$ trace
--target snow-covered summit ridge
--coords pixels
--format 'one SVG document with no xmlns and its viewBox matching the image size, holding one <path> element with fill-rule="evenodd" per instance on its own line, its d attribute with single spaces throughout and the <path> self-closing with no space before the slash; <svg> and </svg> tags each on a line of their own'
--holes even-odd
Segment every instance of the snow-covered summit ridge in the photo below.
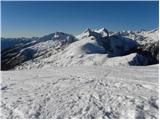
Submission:
<svg viewBox="0 0 160 120">
<path fill-rule="evenodd" d="M 100 33 L 103 37 L 108 36 L 109 36 L 109 32 L 106 28 L 103 28 L 95 30 L 95 32 Z"/>
<path fill-rule="evenodd" d="M 38 43 L 34 45 L 29 48 L 36 49 L 38 51 L 40 51 L 45 50 L 43 51 L 49 50 L 49 51 L 56 48 L 59 49 L 61 49 L 62 46 L 69 44 L 75 41 L 76 41 L 75 37 L 69 34 L 61 32 L 54 32 L 56 33 L 52 33 L 48 35 L 46 35 L 40 38 L 37 42 Z"/>
<path fill-rule="evenodd" d="M 102 37 L 109 36 L 109 34 L 108 30 L 104 28 L 93 30 L 89 28 L 88 28 L 84 30 L 81 34 L 77 36 L 77 38 L 82 39 L 88 37 L 93 36 L 97 38 Z"/>
<path fill-rule="evenodd" d="M 84 65 L 107 65 L 112 62 L 116 65 L 120 65 L 119 63 L 125 64 L 126 65 L 130 65 L 130 63 L 133 65 L 145 65 L 152 64 L 148 60 L 144 63 L 138 62 L 150 57 L 137 54 L 137 46 L 147 43 L 147 51 L 144 47 L 141 51 L 149 52 L 149 48 L 152 48 L 153 50 L 151 54 L 157 57 L 157 50 L 155 51 L 157 44 L 155 48 L 153 44 L 149 44 L 158 40 L 155 36 L 158 35 L 158 29 L 150 31 L 143 31 L 143 33 L 138 32 L 134 31 L 118 32 L 111 32 L 104 28 L 100 29 L 93 30 L 91 29 L 87 29 L 79 35 L 75 36 L 65 33 L 61 32 L 57 32 L 46 35 L 40 38 L 33 44 L 27 45 L 29 46 L 24 47 L 14 48 L 10 52 L 6 51 L 7 54 L 3 54 L 2 59 L 4 61 L 3 66 L 6 63 L 15 63 L 15 61 L 19 61 L 23 58 L 19 65 L 28 68 L 27 66 L 32 66 L 32 68 L 36 67 L 37 68 L 48 66 L 61 66 Z M 8 56 L 13 59 L 9 62 Z M 26 55 L 31 55 L 28 60 Z M 119 62 L 124 60 L 126 62 Z M 12 52 L 15 50 L 16 48 L 16 52 Z M 111 57 L 116 57 L 112 59 Z"/>
<path fill-rule="evenodd" d="M 55 41 L 53 40 L 65 41 L 73 38 L 75 37 L 71 35 L 66 33 L 60 32 L 54 32 L 56 33 L 52 33 L 48 35 L 46 35 L 40 38 L 39 41 L 45 41 L 52 40 Z"/>
</svg>

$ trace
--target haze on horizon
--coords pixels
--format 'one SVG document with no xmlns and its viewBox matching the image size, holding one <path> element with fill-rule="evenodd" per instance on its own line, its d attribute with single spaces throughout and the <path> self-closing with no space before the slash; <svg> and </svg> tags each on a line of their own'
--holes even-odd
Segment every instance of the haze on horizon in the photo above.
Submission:
<svg viewBox="0 0 160 120">
<path fill-rule="evenodd" d="M 2 37 L 37 37 L 41 36 L 58 31 L 60 31 L 72 34 L 78 34 L 82 32 L 86 28 L 90 28 L 95 29 L 104 27 L 111 31 L 135 30 L 146 29 L 144 30 L 149 30 L 153 29 L 158 28 L 158 1 L 140 1 L 142 2 L 134 1 L 124 1 L 118 2 L 113 1 L 89 2 L 84 1 L 78 2 L 66 2 L 58 1 L 60 2 L 52 1 L 16 1 L 2 1 L 1 7 L 2 17 L 1 21 L 2 25 Z"/>
</svg>

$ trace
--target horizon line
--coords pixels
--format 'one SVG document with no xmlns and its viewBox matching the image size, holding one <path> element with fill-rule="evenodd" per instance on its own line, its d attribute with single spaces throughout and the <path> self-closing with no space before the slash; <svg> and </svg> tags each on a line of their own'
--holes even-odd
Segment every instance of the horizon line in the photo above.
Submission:
<svg viewBox="0 0 160 120">
<path fill-rule="evenodd" d="M 14 36 L 6 37 L 8 36 L 3 36 L 2 31 L 1 34 L 1 39 L 4 38 L 31 38 L 38 37 L 38 38 L 42 37 L 46 35 L 52 34 L 58 32 L 66 33 L 71 35 L 76 36 L 84 32 L 86 29 L 97 30 L 104 28 L 107 29 L 104 27 L 100 27 L 102 28 L 87 28 L 83 29 L 83 31 L 79 33 L 74 33 L 62 31 L 56 31 L 48 33 L 41 33 L 45 35 L 40 36 L 36 35 L 38 36 L 22 36 L 24 35 L 20 36 Z M 130 31 L 134 31 L 134 32 L 143 30 L 144 31 L 150 31 L 155 30 L 160 28 L 158 27 L 151 29 L 143 29 L 143 28 L 136 30 L 130 30 L 132 29 L 128 30 L 125 30 L 115 31 L 110 30 L 106 29 L 110 32 L 119 32 Z"/>
</svg>

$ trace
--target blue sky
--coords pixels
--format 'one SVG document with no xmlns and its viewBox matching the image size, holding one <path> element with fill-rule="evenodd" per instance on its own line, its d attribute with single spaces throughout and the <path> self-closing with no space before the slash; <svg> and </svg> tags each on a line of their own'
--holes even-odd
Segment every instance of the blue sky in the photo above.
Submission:
<svg viewBox="0 0 160 120">
<path fill-rule="evenodd" d="M 99 28 L 104 27 L 111 31 L 132 30 L 144 29 L 148 30 L 153 29 L 158 27 L 158 2 L 154 1 L 147 1 L 135 2 L 137 1 L 129 2 L 116 2 L 114 1 L 110 2 L 106 1 L 96 2 L 83 2 L 85 1 L 77 2 L 56 2 L 52 1 L 48 2 L 32 2 L 34 1 L 26 2 L 22 1 L 20 2 L 2 2 L 1 6 L 2 8 L 2 37 L 26 37 L 41 36 L 58 31 L 66 32 L 73 34 L 77 34 L 81 32 L 86 28 Z"/>
</svg>

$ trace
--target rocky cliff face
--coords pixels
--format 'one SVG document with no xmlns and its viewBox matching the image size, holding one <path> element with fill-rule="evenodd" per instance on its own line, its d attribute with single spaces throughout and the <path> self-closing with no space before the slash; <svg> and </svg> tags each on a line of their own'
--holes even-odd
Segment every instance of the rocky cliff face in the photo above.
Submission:
<svg viewBox="0 0 160 120">
<path fill-rule="evenodd" d="M 151 59 L 151 63 L 150 64 L 160 63 L 159 62 L 159 41 L 157 41 L 153 43 L 148 43 L 138 47 L 137 50 L 138 53 L 142 55 Z"/>
</svg>

